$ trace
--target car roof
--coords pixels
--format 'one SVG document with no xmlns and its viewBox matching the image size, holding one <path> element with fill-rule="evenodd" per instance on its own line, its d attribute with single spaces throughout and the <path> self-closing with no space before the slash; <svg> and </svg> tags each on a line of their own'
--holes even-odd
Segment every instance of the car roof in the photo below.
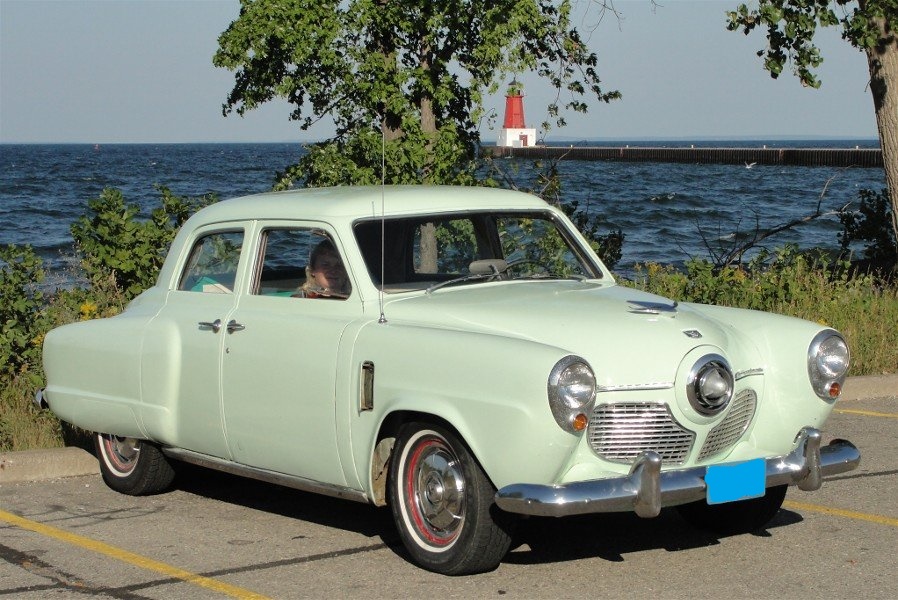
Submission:
<svg viewBox="0 0 898 600">
<path fill-rule="evenodd" d="M 407 185 L 403 186 L 352 186 L 305 189 L 266 193 L 236 198 L 216 203 L 200 211 L 204 223 L 250 219 L 269 219 L 356 218 L 370 216 L 394 216 L 425 213 L 440 213 L 475 210 L 508 209 L 540 210 L 546 208 L 546 202 L 533 195 L 505 189 L 480 187 Z"/>
</svg>

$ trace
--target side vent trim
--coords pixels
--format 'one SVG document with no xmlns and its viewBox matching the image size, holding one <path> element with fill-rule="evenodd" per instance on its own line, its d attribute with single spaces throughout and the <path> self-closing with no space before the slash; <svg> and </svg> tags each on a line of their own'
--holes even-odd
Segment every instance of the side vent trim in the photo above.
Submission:
<svg viewBox="0 0 898 600">
<path fill-rule="evenodd" d="M 374 400 L 373 396 L 374 390 L 374 363 L 370 361 L 364 361 L 361 366 L 360 381 L 360 402 L 359 409 L 363 412 L 373 410 Z"/>
</svg>

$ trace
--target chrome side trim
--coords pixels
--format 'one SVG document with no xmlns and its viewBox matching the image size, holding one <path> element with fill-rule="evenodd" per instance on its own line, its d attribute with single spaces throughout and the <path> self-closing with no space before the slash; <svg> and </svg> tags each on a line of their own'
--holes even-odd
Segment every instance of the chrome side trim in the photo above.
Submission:
<svg viewBox="0 0 898 600">
<path fill-rule="evenodd" d="M 597 386 L 597 393 L 629 391 L 652 391 L 672 389 L 675 385 L 671 382 L 656 382 L 658 383 L 634 384 L 628 384 L 612 386 Z"/>
<path fill-rule="evenodd" d="M 597 393 L 627 391 L 650 391 L 665 390 L 674 388 L 674 382 L 654 382 L 650 383 L 644 383 L 601 386 L 597 386 Z M 764 368 L 752 368 L 734 373 L 735 380 L 739 380 L 746 377 L 764 374 Z"/>
<path fill-rule="evenodd" d="M 508 512 L 540 516 L 563 516 L 607 512 L 635 512 L 642 517 L 656 517 L 662 508 L 705 499 L 707 490 L 705 480 L 706 466 L 660 472 L 661 460 L 656 452 L 646 451 L 636 458 L 628 476 L 577 482 L 559 485 L 514 484 L 503 487 L 494 495 L 497 505 Z M 818 430 L 807 426 L 798 433 L 794 450 L 787 455 L 766 459 L 766 486 L 795 485 L 808 492 L 819 488 L 823 477 L 850 471 L 858 466 L 861 457 L 858 449 L 846 440 L 834 440 L 825 447 L 820 447 L 821 435 Z"/>
<path fill-rule="evenodd" d="M 323 483 L 299 477 L 257 468 L 179 448 L 169 447 L 162 447 L 162 451 L 167 457 L 200 466 L 232 474 L 304 491 L 322 494 L 327 496 L 367 503 L 369 499 L 364 492 L 336 485 Z"/>
<path fill-rule="evenodd" d="M 749 376 L 762 375 L 764 374 L 764 368 L 753 368 L 736 372 L 734 375 L 735 379 L 738 380 Z"/>
</svg>

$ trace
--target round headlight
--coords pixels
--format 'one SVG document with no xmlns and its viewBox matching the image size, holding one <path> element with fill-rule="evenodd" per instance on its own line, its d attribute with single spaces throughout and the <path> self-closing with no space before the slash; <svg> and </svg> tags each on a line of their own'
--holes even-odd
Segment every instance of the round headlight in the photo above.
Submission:
<svg viewBox="0 0 898 600">
<path fill-rule="evenodd" d="M 841 335 L 832 330 L 825 330 L 816 335 L 809 346 L 808 355 L 808 373 L 811 384 L 816 394 L 823 399 L 831 400 L 838 397 L 848 369 L 850 360 L 850 353 L 847 345 Z"/>
<path fill-rule="evenodd" d="M 556 363 L 549 376 L 547 388 L 549 404 L 553 415 L 557 423 L 564 429 L 572 433 L 581 431 L 585 428 L 584 423 L 588 422 L 588 415 L 595 397 L 596 389 L 596 381 L 594 373 L 589 365 L 584 359 L 574 356 L 567 356 Z"/>
<path fill-rule="evenodd" d="M 717 414 L 725 408 L 733 397 L 734 389 L 734 376 L 729 364 L 725 358 L 716 354 L 708 354 L 699 359 L 690 371 L 687 381 L 687 396 L 692 407 L 701 414 L 708 416 Z"/>
</svg>

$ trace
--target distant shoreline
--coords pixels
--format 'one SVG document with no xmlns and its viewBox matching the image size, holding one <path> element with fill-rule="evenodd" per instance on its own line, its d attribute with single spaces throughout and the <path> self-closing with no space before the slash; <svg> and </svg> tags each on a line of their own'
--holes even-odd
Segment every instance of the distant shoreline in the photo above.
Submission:
<svg viewBox="0 0 898 600">
<path fill-rule="evenodd" d="M 714 147 L 721 145 L 732 147 L 737 144 L 741 144 L 745 147 L 760 147 L 765 145 L 779 148 L 796 147 L 810 147 L 814 144 L 823 144 L 827 147 L 845 147 L 880 148 L 879 138 L 873 137 L 781 136 L 757 137 L 667 137 L 651 138 L 647 137 L 625 138 L 585 138 L 553 137 L 541 140 L 541 145 L 585 147 L 602 146 L 616 146 L 687 147 L 693 145 L 700 147 Z M 324 140 L 285 140 L 283 141 L 216 141 L 160 142 L 147 141 L 125 142 L 80 141 L 76 142 L 12 142 L 0 141 L 0 146 L 110 146 L 162 146 L 219 145 L 296 145 L 300 146 L 318 143 Z M 480 147 L 495 147 L 496 139 L 483 139 Z"/>
<path fill-rule="evenodd" d="M 759 165 L 820 166 L 837 167 L 882 168 L 884 164 L 880 148 L 861 148 L 858 144 L 853 148 L 823 147 L 772 147 L 765 143 L 763 147 L 728 146 L 703 147 L 694 145 L 672 147 L 652 146 L 574 146 L 484 147 L 484 153 L 494 158 L 520 158 L 532 160 L 554 159 L 596 161 L 708 164 L 744 164 L 747 169 Z"/>
</svg>

